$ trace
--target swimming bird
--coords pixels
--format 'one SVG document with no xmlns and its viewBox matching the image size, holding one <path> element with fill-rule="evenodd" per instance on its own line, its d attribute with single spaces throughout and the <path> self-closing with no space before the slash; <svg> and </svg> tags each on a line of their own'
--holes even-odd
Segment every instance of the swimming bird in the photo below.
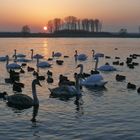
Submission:
<svg viewBox="0 0 140 140">
<path fill-rule="evenodd" d="M 112 66 L 108 63 L 106 63 L 106 64 L 101 66 L 98 68 L 97 69 L 101 71 L 116 71 L 116 68 Z"/>
<path fill-rule="evenodd" d="M 32 81 L 32 94 L 33 98 L 32 98 L 29 96 L 25 94 L 16 94 L 8 96 L 6 96 L 7 104 L 8 106 L 20 109 L 25 109 L 29 108 L 33 106 L 39 106 L 39 102 L 36 91 L 36 85 L 37 85 L 41 86 L 39 80 L 35 79 Z"/>
<path fill-rule="evenodd" d="M 7 59 L 6 68 L 9 69 L 21 69 L 21 66 L 19 64 L 15 63 L 10 63 L 9 65 L 9 56 L 7 54 Z"/>
<path fill-rule="evenodd" d="M 136 85 L 129 82 L 127 85 L 128 90 L 129 89 L 131 89 L 135 90 L 136 89 Z"/>
<path fill-rule="evenodd" d="M 7 60 L 7 56 L 1 56 L 0 59 L 1 63 L 3 61 L 5 61 Z"/>
<path fill-rule="evenodd" d="M 75 60 L 83 61 L 87 60 L 88 56 L 85 54 L 84 53 L 80 54 L 77 53 L 77 50 L 75 50 L 75 56 L 74 54 Z"/>
<path fill-rule="evenodd" d="M 80 84 L 83 86 L 90 87 L 104 87 L 104 86 L 107 82 L 108 81 L 104 81 L 103 76 L 99 74 L 95 74 L 91 75 L 88 77 L 84 79 L 81 78 L 80 80 Z M 79 64 L 80 69 L 80 73 L 82 73 L 83 69 L 82 63 L 80 66 Z"/>
<path fill-rule="evenodd" d="M 58 52 L 55 53 L 53 50 L 52 55 L 52 57 L 61 57 L 62 55 L 62 53 Z"/>
<path fill-rule="evenodd" d="M 34 55 L 34 51 L 35 50 L 31 49 L 31 59 L 36 58 L 34 59 L 40 58 L 38 59 L 43 59 L 45 57 L 40 54 L 38 54 Z"/>
<path fill-rule="evenodd" d="M 122 81 L 126 79 L 126 76 L 121 75 L 117 74 L 115 78 L 116 78 L 117 81 Z"/>
<path fill-rule="evenodd" d="M 81 95 L 79 81 L 79 77 L 77 76 L 79 75 L 75 76 L 76 83 L 75 86 L 64 85 L 51 89 L 49 87 L 50 93 L 51 91 L 50 97 L 55 97 L 53 98 L 60 97 L 69 98 L 79 95 Z"/>
<path fill-rule="evenodd" d="M 95 53 L 95 50 L 92 50 L 92 56 L 95 57 L 104 57 L 104 54 L 102 53 Z"/>
<path fill-rule="evenodd" d="M 52 64 L 51 64 L 46 61 L 39 62 L 39 58 L 37 56 L 37 65 L 36 63 L 37 68 L 47 68 L 51 67 Z"/>
<path fill-rule="evenodd" d="M 17 54 L 17 50 L 15 48 L 13 57 L 19 57 L 23 58 L 27 56 L 24 54 L 20 54 L 22 53 Z"/>
</svg>

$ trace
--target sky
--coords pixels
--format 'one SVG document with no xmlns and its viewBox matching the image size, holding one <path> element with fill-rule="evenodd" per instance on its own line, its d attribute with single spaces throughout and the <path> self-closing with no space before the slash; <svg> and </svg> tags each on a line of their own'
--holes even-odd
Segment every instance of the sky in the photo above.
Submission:
<svg viewBox="0 0 140 140">
<path fill-rule="evenodd" d="M 0 32 L 3 31 L 21 31 L 21 29 L 23 25 L 27 25 L 31 28 L 31 32 L 43 32 L 43 26 L 45 26 L 49 20 L 56 18 L 63 18 L 67 16 L 74 16 L 80 18 L 90 18 L 95 19 L 97 18 L 102 21 L 103 25 L 103 31 L 117 32 L 122 28 L 127 28 L 128 32 L 137 32 L 139 31 L 140 21 L 140 0 L 0 0 Z"/>
</svg>

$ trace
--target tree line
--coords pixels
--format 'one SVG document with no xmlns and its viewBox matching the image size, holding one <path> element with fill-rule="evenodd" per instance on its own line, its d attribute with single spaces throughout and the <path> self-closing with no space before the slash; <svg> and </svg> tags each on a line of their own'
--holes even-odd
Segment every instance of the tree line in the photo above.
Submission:
<svg viewBox="0 0 140 140">
<path fill-rule="evenodd" d="M 101 32 L 102 28 L 102 22 L 98 19 L 90 19 L 86 18 L 82 19 L 78 19 L 78 18 L 73 16 L 69 16 L 67 17 L 63 18 L 65 19 L 57 18 L 52 19 L 54 20 L 49 20 L 47 24 L 48 32 L 52 33 L 55 32 L 64 30 L 73 31 L 81 31 L 96 32 Z"/>
</svg>

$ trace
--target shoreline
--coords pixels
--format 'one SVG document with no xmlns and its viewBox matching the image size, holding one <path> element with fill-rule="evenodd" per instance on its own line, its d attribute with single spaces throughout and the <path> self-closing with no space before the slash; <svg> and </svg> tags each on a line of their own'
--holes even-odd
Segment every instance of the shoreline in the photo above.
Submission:
<svg viewBox="0 0 140 140">
<path fill-rule="evenodd" d="M 140 33 L 118 33 L 102 32 L 95 33 L 83 32 L 66 32 L 50 33 L 29 33 L 13 32 L 0 32 L 0 38 L 140 38 Z"/>
</svg>

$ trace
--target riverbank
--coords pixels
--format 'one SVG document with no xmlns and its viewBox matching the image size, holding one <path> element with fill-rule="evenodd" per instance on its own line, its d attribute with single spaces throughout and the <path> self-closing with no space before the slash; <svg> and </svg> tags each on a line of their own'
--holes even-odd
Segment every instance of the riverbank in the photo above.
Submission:
<svg viewBox="0 0 140 140">
<path fill-rule="evenodd" d="M 7 37 L 11 38 L 22 37 L 42 38 L 46 37 L 47 38 L 52 38 L 57 37 L 57 38 L 61 37 L 66 38 L 70 37 L 70 38 L 74 37 L 74 38 L 78 37 L 89 38 L 95 37 L 96 38 L 140 38 L 140 33 L 119 33 L 103 32 L 97 32 L 99 33 L 91 32 L 77 32 L 71 31 L 69 32 L 63 32 L 47 33 L 29 33 L 13 32 L 0 32 L 0 38 L 9 38 Z"/>
</svg>

